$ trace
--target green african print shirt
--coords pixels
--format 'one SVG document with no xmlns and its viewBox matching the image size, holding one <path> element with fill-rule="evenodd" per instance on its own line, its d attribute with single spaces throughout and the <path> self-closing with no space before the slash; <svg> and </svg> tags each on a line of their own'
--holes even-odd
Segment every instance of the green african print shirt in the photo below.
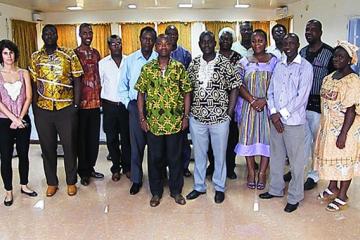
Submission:
<svg viewBox="0 0 360 240">
<path fill-rule="evenodd" d="M 180 131 L 184 109 L 184 94 L 192 91 L 191 84 L 184 66 L 178 61 L 171 59 L 164 73 L 161 71 L 158 59 L 155 59 L 143 66 L 138 80 L 135 86 L 135 89 L 142 93 L 145 93 L 146 97 L 146 116 L 148 124 L 149 124 L 150 132 L 156 135 L 168 135 L 176 133 Z"/>
</svg>

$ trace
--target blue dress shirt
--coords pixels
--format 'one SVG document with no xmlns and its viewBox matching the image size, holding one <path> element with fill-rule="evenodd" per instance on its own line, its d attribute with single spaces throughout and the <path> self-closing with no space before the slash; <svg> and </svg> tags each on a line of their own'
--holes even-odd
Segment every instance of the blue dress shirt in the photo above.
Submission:
<svg viewBox="0 0 360 240">
<path fill-rule="evenodd" d="M 178 45 L 176 49 L 173 51 L 171 53 L 170 57 L 182 63 L 185 67 L 185 69 L 187 69 L 192 59 L 190 52 L 188 51 L 184 48 Z"/>
</svg>

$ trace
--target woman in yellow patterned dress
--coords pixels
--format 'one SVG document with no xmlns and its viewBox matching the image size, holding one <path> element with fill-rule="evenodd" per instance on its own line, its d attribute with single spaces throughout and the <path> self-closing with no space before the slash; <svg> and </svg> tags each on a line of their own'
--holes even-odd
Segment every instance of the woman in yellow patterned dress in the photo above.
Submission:
<svg viewBox="0 0 360 240">
<path fill-rule="evenodd" d="M 321 90 L 321 103 L 322 111 L 320 127 L 317 138 L 315 149 L 315 168 L 319 171 L 321 179 L 330 180 L 328 187 L 317 198 L 330 201 L 325 210 L 334 211 L 338 211 L 347 207 L 347 191 L 350 185 L 352 178 L 360 175 L 360 93 L 360 80 L 358 75 L 353 72 L 351 65 L 357 63 L 357 47 L 345 41 L 340 41 L 334 52 L 333 63 L 336 71 L 324 78 Z"/>
</svg>

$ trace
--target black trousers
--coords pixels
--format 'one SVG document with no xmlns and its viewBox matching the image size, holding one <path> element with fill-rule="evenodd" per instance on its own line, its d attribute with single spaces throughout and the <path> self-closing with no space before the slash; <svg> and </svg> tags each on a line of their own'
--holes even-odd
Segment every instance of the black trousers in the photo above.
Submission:
<svg viewBox="0 0 360 240">
<path fill-rule="evenodd" d="M 66 181 L 68 185 L 74 185 L 77 181 L 77 154 L 78 110 L 71 105 L 61 110 L 48 111 L 37 107 L 33 107 L 33 110 L 35 118 L 35 124 L 39 137 L 43 158 L 44 169 L 47 182 L 48 185 L 54 186 L 58 185 L 57 170 L 57 136 L 59 136 L 64 152 L 64 164 L 66 176 Z"/>
<path fill-rule="evenodd" d="M 80 109 L 79 112 L 78 140 L 78 173 L 80 177 L 90 177 L 91 173 L 94 169 L 98 155 L 99 147 L 100 123 L 100 108 L 96 108 L 94 109 Z"/>
<path fill-rule="evenodd" d="M 131 148 L 130 144 L 129 123 L 129 113 L 123 104 L 117 105 L 111 104 L 104 101 L 103 104 L 103 128 L 106 135 L 107 145 L 108 150 L 112 160 L 111 173 L 120 172 L 122 166 L 122 168 L 124 173 L 130 171 L 130 164 Z M 119 146 L 121 145 L 121 151 Z"/>
<path fill-rule="evenodd" d="M 227 147 L 226 158 L 226 162 L 227 174 L 232 173 L 234 170 L 236 165 L 235 162 L 236 154 L 234 150 L 238 142 L 239 134 L 238 125 L 236 124 L 238 123 L 233 120 L 230 121 L 229 130 L 228 143 Z M 209 143 L 208 158 L 210 163 L 208 167 L 211 172 L 215 171 L 214 170 L 214 157 L 211 145 L 211 143 Z"/>
<path fill-rule="evenodd" d="M 167 135 L 157 136 L 153 134 L 149 131 L 147 134 L 148 146 L 148 169 L 150 190 L 153 195 L 157 195 L 161 197 L 163 193 L 163 177 L 162 172 L 164 164 L 165 159 L 167 160 L 169 168 L 169 183 L 170 193 L 173 195 L 181 193 L 184 182 L 183 177 L 183 163 L 181 157 L 182 151 L 183 137 L 183 133 L 181 132 L 175 134 Z"/>
<path fill-rule="evenodd" d="M 19 165 L 18 165 L 20 180 L 20 184 L 25 185 L 28 183 L 29 164 L 29 160 L 28 156 L 30 139 L 31 127 L 30 119 L 27 114 L 23 119 L 28 123 L 28 127 L 21 129 L 11 129 L 10 126 L 12 122 L 9 118 L 0 118 L 0 145 L 1 167 L 1 174 L 3 181 L 5 190 L 10 191 L 12 190 L 12 159 L 14 147 L 14 144 L 16 144 L 16 148 L 19 160 Z"/>
</svg>

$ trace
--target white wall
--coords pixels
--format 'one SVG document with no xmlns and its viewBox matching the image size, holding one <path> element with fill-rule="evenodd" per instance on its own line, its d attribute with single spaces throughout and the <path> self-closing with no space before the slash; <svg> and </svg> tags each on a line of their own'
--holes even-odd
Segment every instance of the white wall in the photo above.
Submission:
<svg viewBox="0 0 360 240">
<path fill-rule="evenodd" d="M 293 31 L 298 34 L 300 38 L 302 47 L 307 44 L 304 35 L 305 26 L 308 20 L 313 19 L 319 20 L 323 26 L 323 31 L 322 40 L 326 43 L 332 46 L 336 45 L 336 40 L 347 40 L 348 28 L 348 23 L 350 18 L 356 16 L 360 17 L 360 0 L 355 0 L 304 0 L 297 3 L 289 4 L 289 14 L 294 16 L 293 24 L 294 22 Z"/>
</svg>

